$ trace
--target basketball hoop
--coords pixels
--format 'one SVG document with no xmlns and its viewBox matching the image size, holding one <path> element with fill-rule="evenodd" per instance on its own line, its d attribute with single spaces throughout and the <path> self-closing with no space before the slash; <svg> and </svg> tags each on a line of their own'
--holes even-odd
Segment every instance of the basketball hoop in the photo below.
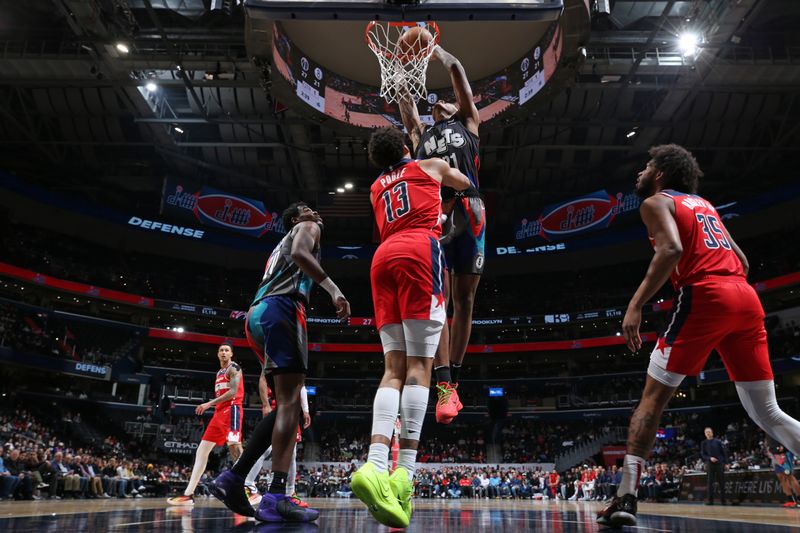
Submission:
<svg viewBox="0 0 800 533">
<path fill-rule="evenodd" d="M 366 25 L 365 36 L 366 42 L 377 58 L 381 71 L 381 94 L 388 103 L 396 103 L 407 94 L 416 102 L 427 97 L 426 82 L 426 73 L 429 60 L 439 40 L 440 34 L 438 26 L 435 22 L 388 22 L 372 21 Z M 403 35 L 415 26 L 428 31 L 432 39 L 423 38 L 425 32 L 418 32 L 415 40 L 403 42 Z"/>
</svg>

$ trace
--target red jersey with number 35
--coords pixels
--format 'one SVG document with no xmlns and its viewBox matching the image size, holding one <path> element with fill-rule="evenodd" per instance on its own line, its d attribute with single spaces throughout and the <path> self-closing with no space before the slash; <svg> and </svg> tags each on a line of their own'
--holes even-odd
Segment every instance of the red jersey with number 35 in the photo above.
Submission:
<svg viewBox="0 0 800 533">
<path fill-rule="evenodd" d="M 699 196 L 668 190 L 658 193 L 673 200 L 675 207 L 675 218 L 683 250 L 679 263 L 670 276 L 676 290 L 684 286 L 695 283 L 709 276 L 729 276 L 744 277 L 743 265 L 729 243 L 726 231 L 719 215 L 712 204 Z"/>
<path fill-rule="evenodd" d="M 437 239 L 441 233 L 440 223 L 441 209 L 440 183 L 422 170 L 417 160 L 404 159 L 380 175 L 371 186 L 372 203 L 381 241 L 384 242 L 394 234 L 411 230 L 423 230 L 432 232 Z"/>
</svg>

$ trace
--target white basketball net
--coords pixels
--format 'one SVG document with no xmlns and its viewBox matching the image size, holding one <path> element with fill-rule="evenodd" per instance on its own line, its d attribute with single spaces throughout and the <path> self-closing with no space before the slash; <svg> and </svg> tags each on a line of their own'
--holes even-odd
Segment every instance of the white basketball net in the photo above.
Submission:
<svg viewBox="0 0 800 533">
<path fill-rule="evenodd" d="M 396 103 L 401 99 L 409 96 L 416 102 L 427 97 L 426 80 L 426 72 L 429 60 L 439 39 L 438 25 L 434 22 L 386 22 L 372 21 L 367 25 L 365 37 L 370 48 L 378 59 L 381 71 L 381 94 L 388 103 Z M 406 50 L 401 49 L 400 40 L 405 32 L 415 26 L 426 29 L 432 36 L 426 46 L 422 46 L 421 31 L 414 43 L 404 43 Z"/>
</svg>

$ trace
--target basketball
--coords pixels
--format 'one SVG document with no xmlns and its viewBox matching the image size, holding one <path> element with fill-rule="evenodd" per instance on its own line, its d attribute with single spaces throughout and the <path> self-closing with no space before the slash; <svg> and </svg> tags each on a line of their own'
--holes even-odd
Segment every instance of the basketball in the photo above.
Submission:
<svg viewBox="0 0 800 533">
<path fill-rule="evenodd" d="M 420 56 L 428 47 L 433 38 L 432 34 L 425 28 L 418 26 L 414 26 L 402 34 L 398 43 L 398 57 L 403 62 L 407 62 Z"/>
</svg>

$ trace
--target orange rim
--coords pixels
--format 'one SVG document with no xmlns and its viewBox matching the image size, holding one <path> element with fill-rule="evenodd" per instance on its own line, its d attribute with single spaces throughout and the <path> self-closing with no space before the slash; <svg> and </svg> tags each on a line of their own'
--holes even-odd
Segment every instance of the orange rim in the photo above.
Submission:
<svg viewBox="0 0 800 533">
<path fill-rule="evenodd" d="M 386 50 L 381 49 L 381 47 L 371 39 L 370 31 L 374 26 L 378 25 L 379 21 L 372 21 L 368 22 L 365 28 L 365 41 L 374 53 L 382 55 L 388 59 L 394 59 L 394 54 Z M 426 26 L 425 29 L 431 33 L 433 37 L 433 45 L 435 46 L 439 44 L 440 36 L 440 31 L 437 23 L 432 21 L 428 22 L 425 22 Z M 417 22 L 386 22 L 387 26 L 393 27 L 416 26 Z"/>
</svg>

